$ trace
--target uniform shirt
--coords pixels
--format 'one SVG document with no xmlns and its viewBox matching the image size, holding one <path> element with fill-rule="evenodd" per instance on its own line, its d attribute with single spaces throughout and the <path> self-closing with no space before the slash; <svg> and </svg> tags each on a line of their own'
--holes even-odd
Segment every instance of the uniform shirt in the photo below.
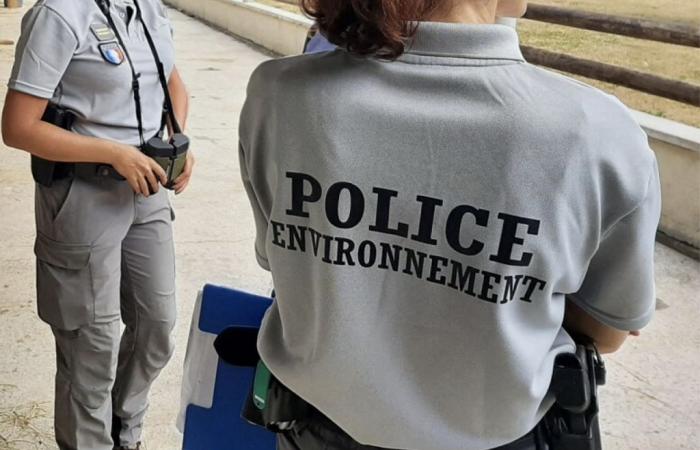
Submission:
<svg viewBox="0 0 700 450">
<path fill-rule="evenodd" d="M 77 116 L 73 129 L 78 133 L 135 145 L 139 143 L 134 100 L 131 86 L 132 76 L 126 58 L 117 66 L 108 60 L 119 61 L 120 55 L 117 41 L 113 34 L 103 31 L 108 27 L 106 18 L 93 0 L 68 1 L 62 0 L 41 0 L 25 14 L 8 88 L 51 101 L 75 112 Z M 136 18 L 132 0 L 112 0 L 111 15 L 140 76 L 142 112 L 145 138 L 153 136 L 160 128 L 164 97 L 153 56 L 144 35 L 142 25 Z M 168 77 L 173 67 L 174 53 L 170 24 L 161 0 L 140 0 L 145 22 L 151 32 Z"/>
<path fill-rule="evenodd" d="M 636 330 L 650 321 L 655 305 L 652 256 L 660 208 L 658 170 L 646 136 L 620 101 L 593 88 L 524 62 L 515 30 L 505 26 L 421 23 L 407 53 L 394 62 L 357 57 L 342 50 L 269 61 L 253 73 L 240 123 L 241 171 L 258 226 L 255 247 L 259 264 L 271 271 L 278 298 L 264 319 L 258 345 L 263 360 L 282 382 L 324 413 L 359 442 L 381 447 L 418 450 L 489 449 L 512 441 L 533 429 L 553 400 L 547 394 L 555 355 L 574 350 L 573 341 L 562 328 L 566 295 L 599 320 L 621 330 Z"/>
</svg>

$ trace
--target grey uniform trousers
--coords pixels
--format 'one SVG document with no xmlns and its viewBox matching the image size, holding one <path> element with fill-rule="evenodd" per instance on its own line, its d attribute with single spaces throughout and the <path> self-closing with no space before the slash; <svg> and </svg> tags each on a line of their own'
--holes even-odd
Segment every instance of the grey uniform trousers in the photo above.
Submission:
<svg viewBox="0 0 700 450">
<path fill-rule="evenodd" d="M 55 337 L 57 358 L 55 409 L 55 426 L 56 440 L 61 450 L 112 450 L 113 445 L 134 446 L 141 438 L 142 424 L 148 403 L 147 396 L 152 383 L 171 356 L 173 349 L 171 334 L 175 321 L 175 274 L 172 229 L 172 213 L 165 189 L 148 198 L 135 195 L 127 183 L 101 177 L 57 180 L 50 188 L 36 185 L 36 238 L 38 311 L 41 318 L 51 326 Z M 110 435 L 113 414 L 121 419 L 120 443 L 113 443 Z M 120 334 L 120 317 L 126 326 Z"/>
</svg>

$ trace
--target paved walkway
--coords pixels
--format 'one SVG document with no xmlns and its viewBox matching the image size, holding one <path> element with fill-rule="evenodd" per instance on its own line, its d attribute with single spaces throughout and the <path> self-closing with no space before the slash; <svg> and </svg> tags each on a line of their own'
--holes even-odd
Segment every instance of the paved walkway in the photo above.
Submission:
<svg viewBox="0 0 700 450">
<path fill-rule="evenodd" d="M 238 113 L 244 99 L 246 82 L 253 68 L 268 57 L 256 50 L 179 13 L 171 11 L 176 34 L 178 66 L 193 96 L 189 129 L 198 159 L 194 181 L 188 191 L 174 200 L 177 211 L 176 230 L 180 319 L 176 329 L 177 349 L 173 359 L 155 385 L 147 421 L 148 450 L 175 450 L 180 448 L 180 437 L 173 425 L 179 403 L 179 381 L 195 291 L 206 281 L 262 292 L 269 286 L 268 276 L 254 264 L 252 216 L 238 177 L 236 135 Z M 606 449 L 623 450 L 700 449 L 700 410 L 697 387 L 700 383 L 700 327 L 700 264 L 659 245 L 657 251 L 658 314 L 641 338 L 632 340 L 621 352 L 608 358 L 610 384 L 603 389 L 603 421 Z M 54 370 L 53 342 L 49 329 L 35 316 L 33 241 L 33 187 L 26 153 L 0 148 L 0 352 L 0 449 L 54 449 L 51 432 L 52 377 Z M 0 8 L 0 92 L 3 96 L 13 56 L 13 42 L 17 38 L 22 11 Z"/>
</svg>

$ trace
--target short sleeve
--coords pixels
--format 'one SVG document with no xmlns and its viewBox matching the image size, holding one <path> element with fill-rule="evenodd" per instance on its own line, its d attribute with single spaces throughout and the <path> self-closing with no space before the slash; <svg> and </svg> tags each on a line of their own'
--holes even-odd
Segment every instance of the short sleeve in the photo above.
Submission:
<svg viewBox="0 0 700 450">
<path fill-rule="evenodd" d="M 661 200 L 658 169 L 654 160 L 653 169 L 647 185 L 646 194 L 641 202 L 627 215 L 610 227 L 601 240 L 598 248 L 591 260 L 582 284 L 578 292 L 570 296 L 571 300 L 602 323 L 620 330 L 639 330 L 649 323 L 655 309 L 654 256 L 655 236 L 660 216 Z"/>
<path fill-rule="evenodd" d="M 243 183 L 253 211 L 256 229 L 255 248 L 255 254 L 258 264 L 264 269 L 269 271 L 270 267 L 266 252 L 265 245 L 268 228 L 268 220 L 264 213 L 261 205 L 249 175 L 243 146 L 239 144 L 239 158 L 242 182 Z"/>
<path fill-rule="evenodd" d="M 15 60 L 8 85 L 10 89 L 46 99 L 51 99 L 64 74 L 74 54 L 78 44 L 78 40 L 69 25 L 60 15 L 50 8 L 43 5 L 37 5 L 29 11 L 23 20 L 21 34 L 16 51 Z"/>
<path fill-rule="evenodd" d="M 174 37 L 174 29 L 171 21 L 166 7 L 162 1 L 158 0 L 156 6 L 159 17 L 167 22 L 167 25 L 169 29 L 171 37 Z"/>
</svg>

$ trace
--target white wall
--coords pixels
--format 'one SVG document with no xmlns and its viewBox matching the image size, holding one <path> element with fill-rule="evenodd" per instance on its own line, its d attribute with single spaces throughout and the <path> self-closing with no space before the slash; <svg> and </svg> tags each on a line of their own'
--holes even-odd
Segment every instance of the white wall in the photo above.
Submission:
<svg viewBox="0 0 700 450">
<path fill-rule="evenodd" d="M 278 54 L 289 55 L 301 52 L 308 28 L 312 24 L 311 20 L 302 16 L 251 1 L 241 0 L 165 0 L 165 3 L 195 17 L 203 20 L 230 33 L 255 43 Z"/>
</svg>

